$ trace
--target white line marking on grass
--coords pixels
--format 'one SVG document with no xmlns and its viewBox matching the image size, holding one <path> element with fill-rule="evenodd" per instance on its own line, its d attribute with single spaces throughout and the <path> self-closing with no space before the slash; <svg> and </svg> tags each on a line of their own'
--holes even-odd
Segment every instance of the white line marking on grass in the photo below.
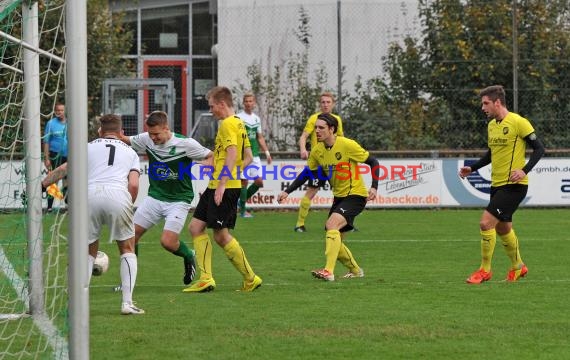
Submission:
<svg viewBox="0 0 570 360">
<path fill-rule="evenodd" d="M 369 276 L 365 278 L 357 279 L 339 279 L 331 283 L 349 283 L 351 282 L 363 284 L 374 284 L 380 286 L 405 285 L 418 286 L 438 284 L 457 284 L 468 287 L 487 286 L 484 284 L 468 284 L 463 280 L 449 280 L 415 281 L 387 280 L 385 276 L 380 275 L 378 276 Z M 570 278 L 568 279 L 526 279 L 515 282 L 520 284 L 529 283 L 539 284 L 558 283 L 570 283 Z M 181 292 L 186 286 L 182 286 L 174 284 L 164 284 L 160 283 L 152 284 L 141 284 L 137 283 L 136 288 L 179 288 Z M 261 289 L 264 287 L 280 287 L 299 286 L 299 282 L 289 283 L 291 282 L 275 283 L 271 283 L 263 282 Z M 313 278 L 307 277 L 307 283 L 327 285 L 327 282 Z M 508 283 L 504 280 L 490 280 L 485 283 L 494 284 L 504 283 L 510 286 L 517 286 L 513 283 Z M 91 288 L 108 288 L 111 293 L 115 286 L 109 284 L 105 285 L 91 285 Z M 218 287 L 231 287 L 237 284 L 221 283 L 217 282 Z M 218 289 L 213 292 L 220 292 Z M 221 291 L 227 291 L 225 289 Z"/>
<path fill-rule="evenodd" d="M 5 274 L 20 300 L 25 305 L 26 313 L 22 314 L 1 314 L 1 318 L 13 320 L 29 316 L 29 294 L 24 280 L 19 276 L 6 256 L 1 246 L 0 248 L 0 270 Z M 45 314 L 42 314 L 33 316 L 33 321 L 39 329 L 47 338 L 50 345 L 54 351 L 55 358 L 60 359 L 68 359 L 68 344 L 66 339 L 60 336 L 59 331 Z"/>
<path fill-rule="evenodd" d="M 473 242 L 478 242 L 481 240 L 475 237 L 470 239 L 456 239 L 458 238 L 450 239 L 353 239 L 349 238 L 345 241 L 352 243 L 375 243 L 373 242 L 382 243 L 409 243 L 424 242 L 424 243 L 431 242 L 440 243 Z M 310 239 L 278 240 L 274 240 L 240 239 L 240 243 L 259 244 L 268 244 L 291 243 L 313 243 L 322 239 L 324 236 Z M 526 238 L 520 241 L 527 242 L 533 242 L 538 241 L 545 242 L 570 241 L 567 239 L 547 239 L 543 238 L 539 239 Z"/>
</svg>

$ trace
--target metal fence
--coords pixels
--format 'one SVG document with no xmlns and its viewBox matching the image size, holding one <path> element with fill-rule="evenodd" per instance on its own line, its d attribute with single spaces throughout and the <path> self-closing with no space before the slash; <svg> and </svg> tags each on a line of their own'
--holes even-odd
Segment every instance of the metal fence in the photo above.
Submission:
<svg viewBox="0 0 570 360">
<path fill-rule="evenodd" d="M 337 95 L 337 110 L 343 117 L 348 134 L 371 149 L 384 150 L 480 149 L 486 147 L 486 119 L 480 108 L 479 90 L 489 85 L 502 84 L 507 91 L 508 108 L 530 119 L 539 135 L 549 149 L 567 148 L 568 118 L 570 107 L 570 11 L 562 2 L 472 1 L 465 2 L 425 0 L 421 1 L 359 0 L 284 1 L 220 0 L 218 8 L 218 47 L 219 83 L 235 89 L 239 100 L 241 91 L 253 89 L 258 97 L 258 110 L 263 120 L 264 131 L 272 147 L 283 151 L 294 150 L 303 125 L 310 114 L 318 109 L 318 93 L 329 89 Z"/>
</svg>

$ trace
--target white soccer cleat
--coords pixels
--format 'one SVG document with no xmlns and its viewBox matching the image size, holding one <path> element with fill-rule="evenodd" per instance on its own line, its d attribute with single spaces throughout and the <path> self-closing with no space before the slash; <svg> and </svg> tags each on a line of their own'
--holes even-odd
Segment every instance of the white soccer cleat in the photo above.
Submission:
<svg viewBox="0 0 570 360">
<path fill-rule="evenodd" d="M 123 303 L 122 305 L 121 314 L 126 315 L 134 315 L 143 314 L 146 312 L 142 309 L 138 308 L 131 303 Z"/>
<path fill-rule="evenodd" d="M 354 273 L 349 271 L 348 273 L 343 276 L 343 278 L 347 279 L 354 278 L 360 278 L 364 277 L 364 272 L 362 268 L 361 267 L 358 271 L 358 273 Z"/>
</svg>

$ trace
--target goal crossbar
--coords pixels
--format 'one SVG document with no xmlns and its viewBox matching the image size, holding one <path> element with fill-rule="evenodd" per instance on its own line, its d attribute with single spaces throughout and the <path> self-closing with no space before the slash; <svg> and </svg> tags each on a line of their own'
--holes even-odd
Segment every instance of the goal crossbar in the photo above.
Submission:
<svg viewBox="0 0 570 360">
<path fill-rule="evenodd" d="M 33 46 L 24 41 L 10 35 L 0 30 L 0 37 L 1 37 L 9 41 L 19 45 L 29 50 L 37 53 L 47 57 L 53 60 L 62 64 L 65 64 L 65 59 Z M 4 64 L 2 65 L 8 68 L 8 65 Z"/>
</svg>

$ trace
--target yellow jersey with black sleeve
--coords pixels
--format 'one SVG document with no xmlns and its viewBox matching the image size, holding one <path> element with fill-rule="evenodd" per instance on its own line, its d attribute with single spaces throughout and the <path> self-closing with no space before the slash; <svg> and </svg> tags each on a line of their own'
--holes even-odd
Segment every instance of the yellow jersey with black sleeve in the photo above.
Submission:
<svg viewBox="0 0 570 360">
<path fill-rule="evenodd" d="M 493 187 L 499 187 L 510 183 L 509 178 L 512 170 L 521 169 L 525 166 L 526 141 L 523 139 L 535 131 L 527 119 L 515 113 L 510 112 L 500 121 L 494 119 L 488 123 L 488 146 L 491 151 L 491 182 Z M 528 185 L 528 176 L 525 176 L 518 184 Z"/>
<path fill-rule="evenodd" d="M 313 149 L 318 143 L 315 129 L 316 123 L 318 116 L 323 112 L 317 112 L 309 117 L 303 131 L 309 134 L 310 138 L 309 137 L 311 149 Z M 339 136 L 344 136 L 342 122 L 341 117 L 335 114 L 330 114 L 337 119 L 338 123 L 338 127 L 336 135 Z"/>
<path fill-rule="evenodd" d="M 357 195 L 367 197 L 368 192 L 364 183 L 362 174 L 357 173 L 357 165 L 364 162 L 369 156 L 369 152 L 364 149 L 354 140 L 337 136 L 335 142 L 332 147 L 328 148 L 323 142 L 319 142 L 311 152 L 308 161 L 308 166 L 310 170 L 318 170 L 319 177 L 327 177 L 332 189 L 334 197 L 345 197 L 349 195 Z"/>
<path fill-rule="evenodd" d="M 213 178 L 209 181 L 208 188 L 212 189 L 216 189 L 219 182 L 220 176 L 226 176 L 230 178 L 226 183 L 226 188 L 241 188 L 241 181 L 238 177 L 237 167 L 243 168 L 244 154 L 246 147 L 251 147 L 243 121 L 235 115 L 232 115 L 219 122 L 219 127 L 215 138 L 214 155 L 214 169 Z M 225 168 L 225 163 L 227 155 L 227 148 L 232 145 L 236 146 L 237 154 L 236 162 L 232 169 Z"/>
</svg>

